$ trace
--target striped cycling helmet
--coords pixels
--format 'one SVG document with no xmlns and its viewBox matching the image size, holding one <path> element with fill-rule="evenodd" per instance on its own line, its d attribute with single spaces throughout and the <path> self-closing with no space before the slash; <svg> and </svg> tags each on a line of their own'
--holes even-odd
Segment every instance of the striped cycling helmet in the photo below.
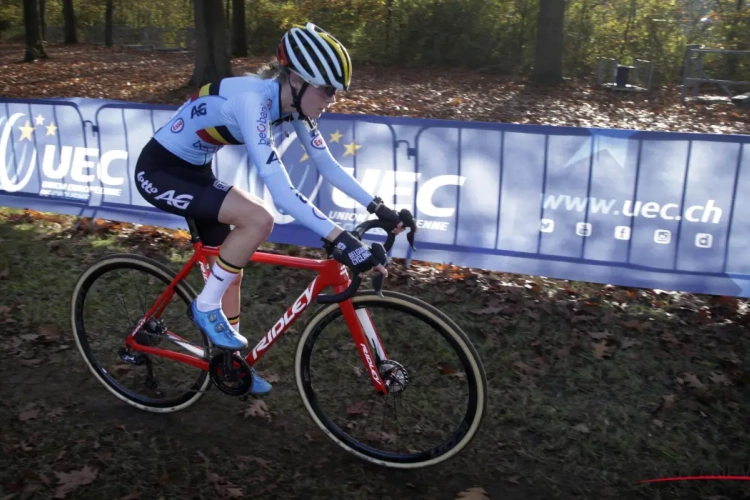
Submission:
<svg viewBox="0 0 750 500">
<path fill-rule="evenodd" d="M 311 23 L 307 23 L 305 27 L 296 25 L 284 34 L 278 48 L 277 57 L 279 63 L 297 74 L 310 84 L 332 86 L 340 90 L 348 90 L 351 80 L 351 59 L 345 47 L 333 36 Z"/>
</svg>

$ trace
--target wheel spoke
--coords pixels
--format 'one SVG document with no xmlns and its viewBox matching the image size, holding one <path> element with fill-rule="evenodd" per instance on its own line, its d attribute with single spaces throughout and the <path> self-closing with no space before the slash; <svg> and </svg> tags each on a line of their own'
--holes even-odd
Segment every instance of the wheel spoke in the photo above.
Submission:
<svg viewBox="0 0 750 500">
<path fill-rule="evenodd" d="M 156 412 L 171 412 L 191 405 L 201 397 L 208 385 L 208 374 L 203 370 L 178 361 L 157 355 L 133 351 L 128 358 L 121 358 L 122 336 L 130 332 L 140 318 L 134 318 L 133 308 L 147 310 L 149 297 L 160 295 L 176 275 L 155 261 L 137 255 L 129 256 L 116 255 L 95 263 L 81 275 L 74 291 L 74 332 L 81 355 L 89 361 L 89 365 L 108 390 L 122 399 L 143 409 Z M 178 308 L 188 305 L 196 294 L 183 282 L 179 282 L 175 288 Z M 193 344 L 207 349 L 207 339 L 200 333 L 197 341 L 195 337 L 185 340 Z M 145 382 L 150 366 L 158 387 L 147 388 Z M 115 325 L 124 314 L 127 322 L 126 329 Z M 195 335 L 197 330 L 179 331 L 180 336 Z M 112 311 L 112 305 L 119 309 L 118 314 Z M 157 338 L 152 345 L 157 345 L 161 340 Z"/>
<path fill-rule="evenodd" d="M 411 298 L 391 298 L 390 291 L 382 298 L 373 295 L 357 296 L 352 299 L 355 309 L 367 308 L 384 345 L 388 345 L 389 358 L 379 367 L 384 380 L 389 380 L 389 393 L 382 398 L 382 410 L 375 414 L 379 399 L 361 373 L 352 374 L 350 366 L 358 366 L 357 353 L 348 341 L 348 327 L 339 308 L 325 309 L 312 319 L 299 345 L 300 352 L 298 373 L 315 373 L 314 380 L 299 380 L 306 406 L 320 426 L 361 457 L 394 467 L 439 462 L 448 458 L 472 439 L 478 426 L 470 426 L 471 432 L 457 433 L 460 424 L 479 421 L 486 406 L 486 378 L 480 361 L 466 336 L 439 311 Z M 431 371 L 439 362 L 464 375 L 448 379 Z M 361 388 L 366 385 L 369 391 L 362 396 Z M 341 408 L 347 409 L 341 417 Z M 371 420 L 374 428 L 368 429 Z M 436 457 L 435 450 L 442 450 Z"/>
</svg>

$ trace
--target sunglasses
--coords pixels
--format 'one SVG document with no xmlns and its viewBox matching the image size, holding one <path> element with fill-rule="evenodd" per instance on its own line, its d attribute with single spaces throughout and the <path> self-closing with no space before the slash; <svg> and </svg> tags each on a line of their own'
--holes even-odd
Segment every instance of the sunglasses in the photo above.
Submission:
<svg viewBox="0 0 750 500">
<path fill-rule="evenodd" d="M 338 89 L 332 86 L 322 85 L 311 85 L 314 87 L 318 89 L 322 89 L 326 95 L 326 96 L 331 97 L 335 95 L 337 93 Z"/>
</svg>

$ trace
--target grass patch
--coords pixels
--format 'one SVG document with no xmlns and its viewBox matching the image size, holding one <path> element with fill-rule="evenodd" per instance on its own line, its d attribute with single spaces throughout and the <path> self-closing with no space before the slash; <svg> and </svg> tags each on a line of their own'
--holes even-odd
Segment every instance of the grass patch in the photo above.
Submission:
<svg viewBox="0 0 750 500">
<path fill-rule="evenodd" d="M 385 287 L 422 298 L 450 315 L 472 339 L 486 367 L 489 385 L 489 410 L 476 441 L 458 457 L 435 468 L 409 472 L 387 471 L 355 460 L 329 442 L 308 417 L 297 394 L 292 372 L 296 335 L 285 335 L 257 368 L 280 379 L 267 399 L 268 418 L 244 417 L 248 405 L 211 391 L 197 405 L 172 415 L 152 415 L 118 401 L 97 382 L 84 365 L 71 337 L 69 314 L 70 293 L 79 274 L 98 257 L 118 250 L 150 255 L 177 269 L 189 256 L 189 247 L 171 232 L 91 222 L 75 229 L 75 218 L 2 209 L 0 219 L 0 348 L 5 362 L 0 367 L 0 498 L 94 498 L 266 498 L 454 498 L 466 488 L 483 487 L 491 498 L 725 498 L 738 499 L 750 495 L 747 483 L 692 482 L 637 486 L 639 479 L 695 474 L 748 474 L 750 459 L 747 417 L 750 412 L 750 341 L 747 336 L 747 305 L 744 300 L 604 286 L 416 263 L 409 270 L 397 261 Z M 242 330 L 253 342 L 263 335 L 309 282 L 312 274 L 252 263 L 244 270 Z M 268 244 L 263 247 L 277 251 L 287 249 Z M 192 285 L 201 290 L 197 272 Z"/>
</svg>

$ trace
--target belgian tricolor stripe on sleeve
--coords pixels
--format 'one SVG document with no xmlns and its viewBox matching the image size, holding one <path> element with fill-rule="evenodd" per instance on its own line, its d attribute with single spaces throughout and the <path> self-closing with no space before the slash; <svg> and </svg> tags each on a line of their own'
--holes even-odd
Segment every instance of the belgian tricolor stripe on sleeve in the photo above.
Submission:
<svg viewBox="0 0 750 500">
<path fill-rule="evenodd" d="M 204 141 L 210 144 L 217 145 L 238 145 L 244 143 L 234 138 L 227 128 L 227 126 L 208 127 L 196 131 L 197 135 Z M 219 95 L 220 83 L 213 83 L 205 85 L 192 95 L 190 101 L 192 102 L 202 97 L 209 96 L 214 96 Z"/>
</svg>

